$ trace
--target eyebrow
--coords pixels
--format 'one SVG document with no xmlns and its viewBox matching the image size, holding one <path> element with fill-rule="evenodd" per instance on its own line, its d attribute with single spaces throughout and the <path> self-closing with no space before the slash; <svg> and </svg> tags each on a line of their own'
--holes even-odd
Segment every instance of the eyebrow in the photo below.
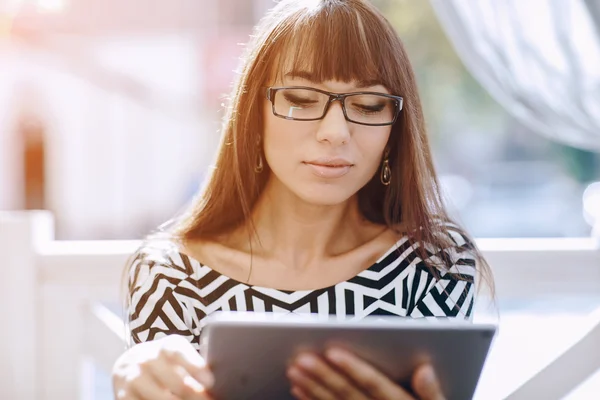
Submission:
<svg viewBox="0 0 600 400">
<path fill-rule="evenodd" d="M 284 75 L 285 77 L 290 78 L 294 78 L 303 79 L 308 81 L 314 84 L 318 84 L 322 83 L 317 80 L 313 74 L 307 71 L 301 70 L 292 70 Z M 366 88 L 374 86 L 383 85 L 379 80 L 361 80 L 357 82 L 357 88 Z"/>
</svg>

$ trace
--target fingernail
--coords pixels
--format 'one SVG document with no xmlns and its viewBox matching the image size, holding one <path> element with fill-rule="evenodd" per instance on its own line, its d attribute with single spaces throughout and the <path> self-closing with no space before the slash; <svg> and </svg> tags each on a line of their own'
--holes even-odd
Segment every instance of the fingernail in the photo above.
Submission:
<svg viewBox="0 0 600 400">
<path fill-rule="evenodd" d="M 315 361 L 313 356 L 305 354 L 298 356 L 297 363 L 303 367 L 307 368 L 311 368 L 315 365 Z"/>
<path fill-rule="evenodd" d="M 287 370 L 287 374 L 288 378 L 292 379 L 297 379 L 300 377 L 300 373 L 301 374 L 299 369 L 295 367 L 291 367 Z"/>
<path fill-rule="evenodd" d="M 200 373 L 195 376 L 195 377 L 205 388 L 209 389 L 213 387 L 215 379 L 212 373 L 206 370 L 205 370 Z"/>
<path fill-rule="evenodd" d="M 215 382 L 214 375 L 211 373 L 207 373 L 206 375 L 205 382 L 205 386 L 209 389 L 213 387 Z"/>
<path fill-rule="evenodd" d="M 198 393 L 203 393 L 205 390 L 205 386 L 200 383 L 190 375 L 189 375 L 184 378 L 184 385 L 190 388 L 195 392 Z"/>
<path fill-rule="evenodd" d="M 302 396 L 301 390 L 296 386 L 292 386 L 290 392 L 293 396 L 297 398 L 301 398 Z"/>
<path fill-rule="evenodd" d="M 435 372 L 432 366 L 428 365 L 422 368 L 425 368 L 421 374 L 422 378 L 424 384 L 428 386 L 433 385 L 437 383 L 437 378 L 435 374 Z"/>
<path fill-rule="evenodd" d="M 343 352 L 343 351 L 336 349 L 328 349 L 325 354 L 327 358 L 335 363 L 339 363 L 344 361 L 345 356 Z"/>
</svg>

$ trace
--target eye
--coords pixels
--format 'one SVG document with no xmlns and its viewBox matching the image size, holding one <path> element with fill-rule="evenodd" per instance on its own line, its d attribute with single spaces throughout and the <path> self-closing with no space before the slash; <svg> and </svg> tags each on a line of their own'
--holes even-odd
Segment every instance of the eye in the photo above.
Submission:
<svg viewBox="0 0 600 400">
<path fill-rule="evenodd" d="M 318 101 L 298 94 L 297 93 L 283 92 L 283 95 L 285 99 L 290 105 L 307 106 L 318 103 Z"/>
<path fill-rule="evenodd" d="M 373 114 L 382 112 L 385 109 L 386 105 L 381 103 L 377 104 L 368 104 L 352 103 L 352 107 L 357 111 L 364 114 Z"/>
</svg>

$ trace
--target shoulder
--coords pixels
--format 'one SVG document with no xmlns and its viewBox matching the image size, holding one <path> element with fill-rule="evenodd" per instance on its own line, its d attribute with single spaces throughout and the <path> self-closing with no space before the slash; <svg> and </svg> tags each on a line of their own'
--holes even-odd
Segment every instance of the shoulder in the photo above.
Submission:
<svg viewBox="0 0 600 400">
<path fill-rule="evenodd" d="M 414 317 L 459 317 L 471 319 L 474 305 L 476 289 L 475 283 L 478 272 L 479 253 L 473 241 L 461 227 L 451 222 L 443 222 L 435 226 L 435 230 L 428 241 L 415 245 L 422 251 L 417 251 L 414 278 L 412 286 L 417 288 L 413 293 L 412 306 L 409 314 Z"/>
<path fill-rule="evenodd" d="M 451 221 L 444 221 L 437 224 L 439 229 L 438 233 L 445 236 L 450 239 L 452 243 L 455 247 L 459 247 L 465 250 L 475 251 L 475 244 L 473 240 L 467 232 L 461 227 L 457 224 Z"/>
<path fill-rule="evenodd" d="M 405 233 L 401 236 L 397 236 L 397 241 L 385 255 L 390 259 L 405 258 L 410 261 L 418 263 L 422 262 L 433 266 L 441 272 L 452 269 L 456 264 L 470 265 L 474 267 L 479 253 L 473 240 L 461 227 L 454 223 L 448 221 L 446 222 L 436 222 L 433 226 L 432 231 L 425 234 Z"/>
<path fill-rule="evenodd" d="M 196 275 L 199 268 L 181 254 L 174 242 L 149 240 L 143 243 L 132 256 L 128 266 L 127 314 L 130 333 L 131 344 L 154 340 L 165 336 L 174 334 L 186 337 L 193 344 L 197 347 L 200 326 L 199 321 L 201 317 L 196 310 L 196 306 L 200 298 Z"/>
<path fill-rule="evenodd" d="M 463 270 L 471 275 L 475 273 L 476 262 L 479 257 L 479 252 L 472 238 L 468 235 L 466 231 L 457 224 L 451 221 L 435 221 L 432 225 L 432 230 L 428 235 L 424 235 L 425 239 L 421 241 L 418 241 L 414 244 L 421 249 L 420 253 L 425 263 L 433 267 L 441 273 L 453 272 L 457 272 L 457 266 L 464 266 Z"/>
<path fill-rule="evenodd" d="M 197 273 L 200 266 L 192 260 L 180 253 L 178 244 L 173 241 L 166 239 L 152 239 L 144 241 L 136 251 L 132 255 L 127 266 L 129 288 L 130 294 L 144 284 L 161 279 L 167 281 L 173 285 L 178 285 L 182 281 L 188 280 L 193 277 Z"/>
<path fill-rule="evenodd" d="M 442 273 L 459 274 L 458 278 L 465 278 L 474 277 L 477 271 L 477 261 L 481 259 L 480 254 L 473 239 L 469 236 L 465 230 L 455 223 L 447 221 L 439 224 L 439 231 L 435 234 L 440 236 L 440 241 L 432 246 L 434 254 L 441 255 L 435 261 L 437 261 L 436 265 L 442 270 Z"/>
</svg>

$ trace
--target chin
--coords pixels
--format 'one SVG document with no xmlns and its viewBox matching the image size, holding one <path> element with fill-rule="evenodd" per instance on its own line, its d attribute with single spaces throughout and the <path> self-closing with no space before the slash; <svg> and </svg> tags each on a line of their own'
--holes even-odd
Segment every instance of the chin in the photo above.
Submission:
<svg viewBox="0 0 600 400">
<path fill-rule="evenodd" d="M 305 202 L 309 204 L 321 206 L 335 206 L 344 203 L 357 193 L 348 188 L 344 188 L 333 186 L 328 187 L 322 187 L 311 190 L 306 190 L 296 191 L 296 195 Z"/>
<path fill-rule="evenodd" d="M 307 179 L 302 176 L 298 177 L 290 174 L 287 180 L 279 179 L 277 175 L 273 173 L 270 187 L 275 193 L 279 192 L 293 201 L 294 198 L 308 204 L 318 206 L 334 206 L 342 204 L 346 202 L 358 193 L 361 187 L 360 183 L 353 179 L 344 178 L 328 181 L 321 181 L 314 179 Z"/>
</svg>

